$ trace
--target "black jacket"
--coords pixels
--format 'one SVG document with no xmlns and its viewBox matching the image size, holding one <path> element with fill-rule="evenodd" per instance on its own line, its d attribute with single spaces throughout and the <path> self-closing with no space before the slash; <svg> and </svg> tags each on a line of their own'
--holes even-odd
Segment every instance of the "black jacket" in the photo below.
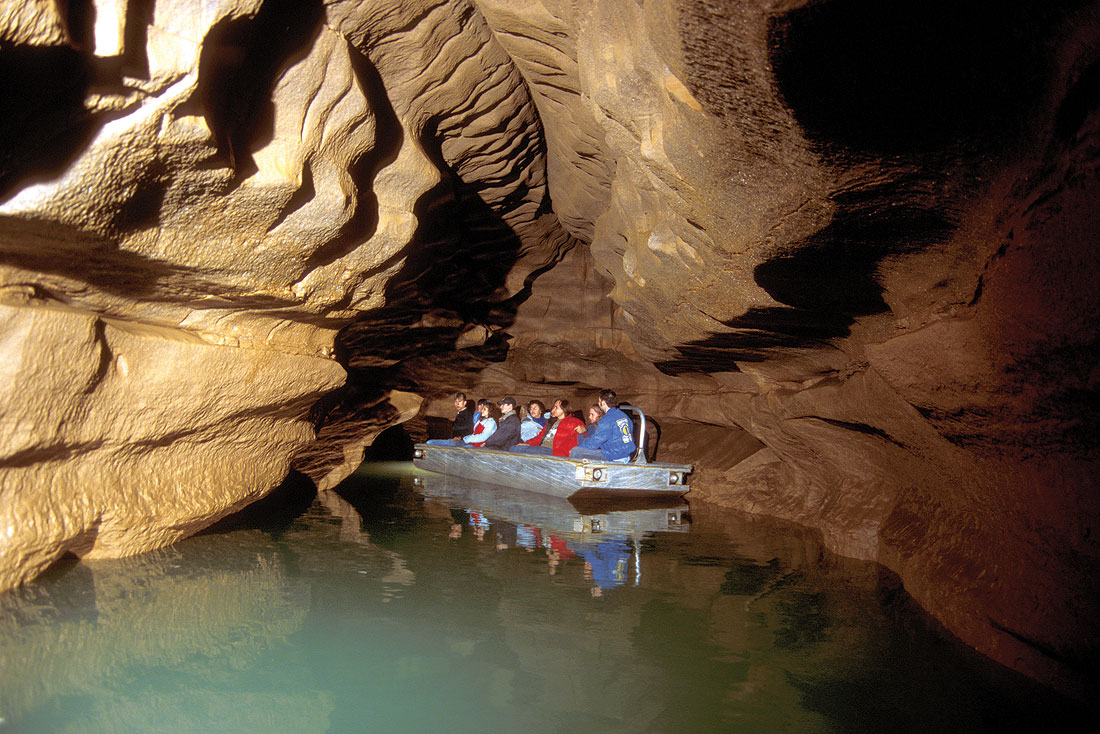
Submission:
<svg viewBox="0 0 1100 734">
<path fill-rule="evenodd" d="M 454 422 L 452 438 L 460 438 L 472 433 L 476 424 L 474 420 L 475 411 L 471 404 L 467 403 L 466 407 L 456 415 Z"/>
<path fill-rule="evenodd" d="M 520 442 L 521 429 L 520 420 L 515 410 L 505 417 L 501 422 L 494 433 L 485 441 L 484 448 L 494 448 L 507 450 Z"/>
</svg>

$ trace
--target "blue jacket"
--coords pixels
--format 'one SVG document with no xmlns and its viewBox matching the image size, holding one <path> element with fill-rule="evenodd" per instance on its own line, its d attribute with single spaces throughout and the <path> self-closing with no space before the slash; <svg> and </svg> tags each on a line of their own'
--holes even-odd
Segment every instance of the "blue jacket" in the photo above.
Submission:
<svg viewBox="0 0 1100 734">
<path fill-rule="evenodd" d="M 589 436 L 583 436 L 578 439 L 577 445 L 589 449 L 599 449 L 605 460 L 610 461 L 630 456 L 636 448 L 633 438 L 633 425 L 629 417 L 622 411 L 617 408 L 611 408 L 599 421 L 595 433 Z"/>
<path fill-rule="evenodd" d="M 486 417 L 477 422 L 484 425 L 481 433 L 471 433 L 461 438 L 466 444 L 481 443 L 485 441 L 495 433 L 497 429 L 496 421 L 491 417 Z M 477 424 L 473 427 L 476 431 Z"/>
</svg>

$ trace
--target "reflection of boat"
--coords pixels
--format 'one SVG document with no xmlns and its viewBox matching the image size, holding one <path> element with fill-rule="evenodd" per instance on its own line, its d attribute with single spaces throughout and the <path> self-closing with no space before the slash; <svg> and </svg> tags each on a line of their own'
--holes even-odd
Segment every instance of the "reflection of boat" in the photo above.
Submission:
<svg viewBox="0 0 1100 734">
<path fill-rule="evenodd" d="M 414 448 L 414 464 L 420 469 L 564 497 L 568 497 L 582 490 L 620 494 L 648 494 L 655 493 L 681 495 L 687 493 L 686 475 L 692 471 L 692 465 L 647 462 L 643 451 L 638 451 L 634 461 L 626 464 L 589 460 L 581 460 L 545 455 L 523 454 L 500 450 L 418 444 Z M 641 411 L 632 406 L 622 405 L 621 409 L 635 413 L 639 417 L 638 446 L 645 446 L 645 418 Z"/>
<path fill-rule="evenodd" d="M 477 483 L 466 479 L 427 473 L 413 478 L 418 490 L 428 496 L 456 506 L 475 509 L 489 516 L 514 523 L 520 523 L 567 535 L 607 533 L 638 537 L 647 532 L 685 530 L 688 525 L 687 505 L 680 497 L 667 496 L 603 504 L 579 501 L 506 487 Z"/>
</svg>

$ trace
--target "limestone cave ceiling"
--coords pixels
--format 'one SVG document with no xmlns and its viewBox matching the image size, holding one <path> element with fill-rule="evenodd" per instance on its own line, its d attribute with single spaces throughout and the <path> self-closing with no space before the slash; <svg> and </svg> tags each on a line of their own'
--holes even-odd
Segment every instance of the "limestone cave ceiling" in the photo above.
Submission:
<svg viewBox="0 0 1100 734">
<path fill-rule="evenodd" d="M 884 562 L 920 603 L 966 641 L 1002 662 L 1075 693 L 1097 677 L 1097 599 L 1081 601 L 1099 569 L 1096 421 L 1100 418 L 1096 232 L 1100 230 L 1100 2 L 825 0 L 0 0 L 0 336 L 5 379 L 0 437 L 0 589 L 27 581 L 66 552 L 89 559 L 144 551 L 193 533 L 262 496 L 294 470 L 329 488 L 347 473 L 382 428 L 443 407 L 448 390 L 549 398 L 611 384 L 664 423 L 663 450 L 697 464 L 693 495 L 818 527 L 834 551 Z"/>
</svg>

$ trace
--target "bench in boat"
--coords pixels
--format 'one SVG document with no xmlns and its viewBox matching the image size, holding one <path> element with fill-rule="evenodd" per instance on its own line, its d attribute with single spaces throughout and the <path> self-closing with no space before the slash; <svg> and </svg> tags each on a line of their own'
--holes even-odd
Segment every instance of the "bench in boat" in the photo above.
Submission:
<svg viewBox="0 0 1100 734">
<path fill-rule="evenodd" d="M 692 465 L 665 463 L 647 463 L 643 449 L 638 450 L 632 463 L 621 463 L 521 453 L 493 449 L 417 444 L 414 448 L 414 466 L 426 470 L 564 497 L 583 491 L 607 492 L 629 494 L 669 493 L 681 495 L 690 491 L 685 478 L 692 470 Z M 632 406 L 624 405 L 619 408 L 639 415 L 638 447 L 645 447 L 645 418 L 643 412 Z"/>
</svg>

